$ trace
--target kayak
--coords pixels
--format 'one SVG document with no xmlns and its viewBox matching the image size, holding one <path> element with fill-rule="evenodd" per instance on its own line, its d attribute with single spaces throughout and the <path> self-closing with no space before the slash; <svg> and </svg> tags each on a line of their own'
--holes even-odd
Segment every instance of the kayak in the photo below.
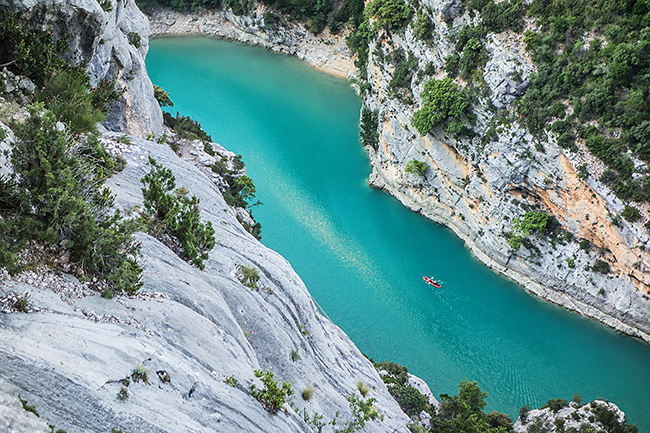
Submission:
<svg viewBox="0 0 650 433">
<path fill-rule="evenodd" d="M 429 284 L 437 288 L 441 288 L 441 284 L 437 281 L 425 276 L 423 276 L 424 281 Z"/>
</svg>

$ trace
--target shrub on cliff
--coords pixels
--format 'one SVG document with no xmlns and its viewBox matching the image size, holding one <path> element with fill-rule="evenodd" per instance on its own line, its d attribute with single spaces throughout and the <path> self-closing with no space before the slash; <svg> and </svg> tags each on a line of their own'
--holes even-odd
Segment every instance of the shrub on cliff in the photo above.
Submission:
<svg viewBox="0 0 650 433">
<path fill-rule="evenodd" d="M 158 103 L 160 107 L 168 106 L 173 107 L 174 105 L 172 101 L 169 96 L 169 93 L 165 91 L 162 87 L 153 84 L 154 93 L 154 97 Z"/>
<path fill-rule="evenodd" d="M 430 17 L 425 13 L 419 10 L 415 24 L 414 31 L 416 37 L 421 40 L 425 42 L 432 42 L 432 35 L 434 28 L 433 22 L 432 22 Z"/>
<path fill-rule="evenodd" d="M 464 91 L 460 89 L 449 77 L 441 80 L 432 79 L 425 84 L 423 92 L 421 93 L 422 101 L 422 108 L 414 113 L 412 120 L 412 124 L 423 137 L 433 128 L 437 126 L 444 126 L 447 133 L 458 135 L 466 134 L 470 132 L 465 123 L 471 118 L 468 115 L 469 101 Z"/>
<path fill-rule="evenodd" d="M 364 106 L 361 113 L 360 130 L 360 138 L 363 146 L 370 146 L 375 149 L 377 149 L 378 139 L 379 141 L 378 126 L 378 111 L 374 109 L 374 111 Z"/>
<path fill-rule="evenodd" d="M 182 116 L 177 112 L 175 118 L 169 113 L 164 112 L 163 115 L 164 123 L 175 131 L 182 139 L 199 140 L 206 142 L 212 142 L 212 137 L 203 130 L 200 123 L 187 116 Z"/>
<path fill-rule="evenodd" d="M 515 251 L 519 249 L 523 240 L 527 238 L 533 233 L 544 233 L 547 227 L 549 220 L 549 215 L 542 211 L 536 212 L 530 211 L 525 214 L 523 218 L 516 217 L 513 221 L 513 226 L 511 235 L 507 242 L 511 247 Z"/>
<path fill-rule="evenodd" d="M 506 415 L 493 412 L 489 416 L 483 412 L 486 403 L 487 393 L 480 390 L 476 381 L 463 380 L 459 385 L 459 392 L 457 396 L 450 397 L 447 393 L 441 395 L 441 409 L 431 420 L 431 431 L 439 432 L 471 432 L 494 433 L 504 433 L 512 430 L 512 425 L 506 422 L 510 419 Z"/>
<path fill-rule="evenodd" d="M 26 245 L 19 240 L 32 240 L 55 249 L 69 252 L 72 261 L 91 275 L 95 275 L 106 282 L 113 290 L 134 293 L 141 286 L 140 279 L 141 270 L 134 258 L 139 253 L 139 244 L 133 241 L 132 234 L 136 228 L 134 221 L 125 221 L 119 212 L 112 212 L 113 197 L 108 189 L 103 187 L 105 181 L 115 170 L 115 161 L 103 148 L 95 136 L 73 136 L 68 132 L 57 129 L 55 115 L 38 104 L 29 108 L 30 115 L 24 124 L 14 125 L 14 131 L 17 139 L 11 155 L 13 174 L 0 180 L 2 209 L 0 210 L 5 250 L 0 256 L 4 265 L 11 264 L 13 253 Z"/>
<path fill-rule="evenodd" d="M 551 411 L 556 412 L 557 412 L 563 408 L 568 406 L 568 401 L 565 399 L 559 398 L 555 398 L 557 399 L 552 399 L 548 400 L 546 404 L 541 407 L 543 410 L 543 408 L 547 408 L 551 409 Z"/>
<path fill-rule="evenodd" d="M 74 134 L 93 131 L 97 122 L 104 119 L 108 111 L 108 104 L 119 98 L 120 92 L 115 89 L 115 79 L 102 79 L 94 88 L 90 84 L 90 78 L 83 65 L 72 65 L 62 57 L 68 47 L 67 38 L 55 40 L 49 31 L 32 31 L 25 28 L 20 22 L 15 12 L 5 11 L 4 16 L 0 23 L 0 63 L 5 63 L 17 73 L 25 75 L 31 79 L 39 89 L 36 93 L 36 98 L 55 114 L 58 120 L 66 124 Z"/>
<path fill-rule="evenodd" d="M 200 222 L 199 200 L 196 196 L 189 197 L 187 191 L 183 188 L 175 189 L 175 179 L 170 169 L 164 167 L 150 157 L 148 162 L 152 167 L 151 171 L 140 180 L 145 185 L 142 189 L 145 211 L 143 217 L 150 232 L 161 239 L 166 240 L 165 236 L 173 236 L 180 244 L 180 250 L 174 247 L 173 242 L 170 246 L 182 257 L 196 266 L 200 269 L 204 269 L 203 260 L 208 259 L 208 254 L 215 244 L 214 231 L 211 222 L 204 223 Z"/>
<path fill-rule="evenodd" d="M 624 218 L 628 221 L 633 223 L 641 219 L 641 215 L 639 210 L 636 206 L 625 205 L 623 212 L 621 214 L 623 218 Z"/>
<path fill-rule="evenodd" d="M 390 393 L 400 406 L 401 409 L 409 416 L 419 415 L 423 411 L 428 409 L 430 411 L 428 398 L 411 385 L 402 385 L 396 384 L 388 388 Z"/>
<path fill-rule="evenodd" d="M 389 31 L 397 31 L 405 27 L 409 24 L 413 11 L 409 5 L 402 0 L 374 0 L 367 5 L 364 11 L 364 16 L 376 19 L 375 26 Z"/>
<path fill-rule="evenodd" d="M 594 263 L 591 268 L 593 272 L 598 272 L 604 274 L 608 274 L 611 270 L 609 263 L 599 259 L 596 259 Z"/>
<path fill-rule="evenodd" d="M 409 173 L 413 173 L 418 175 L 423 177 L 425 173 L 427 168 L 427 164 L 425 162 L 417 160 L 410 160 L 407 164 L 405 168 L 405 172 Z"/>
<path fill-rule="evenodd" d="M 254 375 L 262 381 L 263 388 L 259 388 L 253 383 L 250 387 L 251 395 L 261 403 L 265 410 L 272 414 L 277 414 L 282 407 L 287 401 L 290 396 L 294 394 L 294 390 L 289 382 L 283 382 L 281 386 L 278 386 L 278 381 L 274 379 L 274 373 L 270 370 L 264 372 L 261 370 L 255 370 Z"/>
</svg>

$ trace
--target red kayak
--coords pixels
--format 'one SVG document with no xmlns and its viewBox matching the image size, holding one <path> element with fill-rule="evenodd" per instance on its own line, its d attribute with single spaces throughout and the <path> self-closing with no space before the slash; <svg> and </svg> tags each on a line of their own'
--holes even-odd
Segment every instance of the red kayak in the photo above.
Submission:
<svg viewBox="0 0 650 433">
<path fill-rule="evenodd" d="M 424 281 L 429 284 L 437 288 L 441 288 L 441 284 L 437 281 L 425 276 L 423 276 Z"/>
</svg>

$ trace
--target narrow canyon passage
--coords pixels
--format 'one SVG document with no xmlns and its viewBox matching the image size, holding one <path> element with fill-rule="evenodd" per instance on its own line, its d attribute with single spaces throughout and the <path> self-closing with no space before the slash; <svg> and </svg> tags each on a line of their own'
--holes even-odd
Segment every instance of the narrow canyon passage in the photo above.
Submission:
<svg viewBox="0 0 650 433">
<path fill-rule="evenodd" d="M 252 211 L 262 226 L 262 242 L 287 257 L 328 316 L 343 329 L 367 356 L 399 362 L 427 381 L 434 393 L 455 394 L 461 379 L 477 380 L 481 388 L 489 393 L 487 411 L 498 410 L 516 416 L 521 405 L 541 406 L 549 399 L 559 397 L 569 399 L 577 392 L 587 401 L 601 396 L 615 402 L 642 431 L 650 431 L 650 346 L 618 334 L 601 325 L 541 301 L 479 263 L 450 231 L 404 208 L 392 196 L 367 187 L 368 158 L 358 139 L 359 100 L 346 82 L 315 71 L 297 59 L 256 48 L 205 38 L 165 38 L 151 41 L 146 67 L 153 82 L 168 91 L 175 105 L 169 111 L 196 118 L 216 142 L 242 155 L 262 205 Z M 423 274 L 442 281 L 442 288 L 436 290 L 422 281 Z"/>
</svg>

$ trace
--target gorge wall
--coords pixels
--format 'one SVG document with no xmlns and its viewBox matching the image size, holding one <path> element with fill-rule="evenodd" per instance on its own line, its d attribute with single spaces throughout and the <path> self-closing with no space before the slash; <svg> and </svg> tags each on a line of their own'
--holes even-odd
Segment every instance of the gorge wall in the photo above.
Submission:
<svg viewBox="0 0 650 433">
<path fill-rule="evenodd" d="M 650 341 L 650 256 L 645 247 L 649 238 L 641 222 L 633 224 L 623 220 L 617 228 L 611 221 L 611 216 L 620 214 L 624 206 L 594 175 L 582 180 L 576 172 L 578 165 L 586 163 L 591 173 L 602 172 L 602 164 L 583 147 L 576 153 L 566 152 L 557 145 L 552 136 L 543 141 L 533 136 L 516 120 L 499 126 L 497 138 L 481 142 L 496 108 L 512 109 L 511 103 L 522 94 L 535 67 L 526 53 L 522 35 L 509 31 L 498 34 L 487 34 L 489 57 L 482 76 L 490 90 L 472 107 L 478 118 L 474 129 L 478 135 L 472 139 L 456 139 L 439 127 L 422 137 L 412 125 L 412 116 L 421 104 L 421 94 L 426 81 L 414 73 L 409 84 L 415 103 L 409 104 L 392 95 L 390 83 L 395 70 L 386 53 L 400 49 L 415 56 L 418 71 L 434 65 L 434 78 L 445 78 L 445 58 L 455 50 L 450 35 L 471 20 L 467 13 L 454 16 L 450 26 L 444 21 L 454 9 L 454 2 L 422 2 L 432 13 L 434 30 L 433 43 L 427 44 L 414 36 L 414 22 L 401 34 L 379 30 L 369 47 L 368 74 L 369 91 L 362 93 L 364 104 L 379 113 L 379 141 L 376 149 L 368 147 L 372 167 L 371 184 L 388 191 L 408 207 L 450 228 L 463 239 L 477 257 L 493 269 L 511 278 L 542 298 L 595 319 L 625 333 Z M 516 252 L 506 243 L 515 219 L 531 208 L 538 208 L 555 217 L 562 227 L 574 235 L 574 242 L 553 242 L 542 237 L 533 239 L 534 248 L 523 247 Z M 406 165 L 413 159 L 426 161 L 427 169 L 422 176 L 406 171 Z M 591 266 L 597 258 L 610 264 L 612 271 L 608 275 L 593 271 Z M 578 239 L 587 239 L 592 245 L 590 252 L 580 248 Z"/>
</svg>

